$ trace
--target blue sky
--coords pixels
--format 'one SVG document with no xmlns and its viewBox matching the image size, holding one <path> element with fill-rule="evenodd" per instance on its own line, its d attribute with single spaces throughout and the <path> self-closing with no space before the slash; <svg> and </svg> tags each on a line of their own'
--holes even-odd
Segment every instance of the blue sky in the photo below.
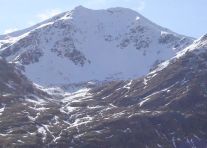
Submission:
<svg viewBox="0 0 207 148">
<path fill-rule="evenodd" d="M 18 29 L 22 29 L 28 27 L 37 23 L 54 15 L 65 11 L 70 10 L 79 5 L 94 9 L 103 9 L 113 7 L 125 7 L 133 9 L 137 11 L 149 19 L 158 24 L 179 33 L 194 37 L 198 37 L 206 33 L 207 33 L 207 19 L 206 12 L 207 0 L 0 0 L 0 34 L 7 33 Z"/>
</svg>

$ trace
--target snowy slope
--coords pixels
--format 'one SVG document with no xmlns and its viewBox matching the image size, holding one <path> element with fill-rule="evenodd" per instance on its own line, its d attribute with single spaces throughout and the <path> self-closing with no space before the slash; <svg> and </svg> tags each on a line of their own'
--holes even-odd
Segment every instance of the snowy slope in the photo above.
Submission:
<svg viewBox="0 0 207 148">
<path fill-rule="evenodd" d="M 104 80 L 119 79 L 125 79 L 137 77 L 140 77 L 146 74 L 156 65 L 162 61 L 170 58 L 174 56 L 176 52 L 190 44 L 193 39 L 175 33 L 167 29 L 157 25 L 148 20 L 138 13 L 129 9 L 121 8 L 113 8 L 105 10 L 92 10 L 79 6 L 72 10 L 61 14 L 27 29 L 16 32 L 6 35 L 0 36 L 0 54 L 8 60 L 24 66 L 24 72 L 27 77 L 36 83 L 43 85 L 56 85 L 72 83 L 79 83 L 87 81 L 96 80 L 100 81 Z"/>
</svg>

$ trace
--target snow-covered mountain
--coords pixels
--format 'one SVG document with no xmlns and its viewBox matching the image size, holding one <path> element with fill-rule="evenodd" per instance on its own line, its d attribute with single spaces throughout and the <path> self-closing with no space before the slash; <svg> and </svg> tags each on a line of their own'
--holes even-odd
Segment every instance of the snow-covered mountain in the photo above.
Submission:
<svg viewBox="0 0 207 148">
<path fill-rule="evenodd" d="M 105 10 L 92 10 L 79 6 L 72 10 L 58 15 L 50 19 L 24 30 L 5 35 L 0 36 L 0 55 L 9 61 L 18 64 L 23 70 L 25 75 L 34 82 L 43 85 L 53 85 L 78 83 L 96 80 L 100 81 L 105 80 L 134 78 L 142 76 L 146 74 L 155 66 L 162 61 L 172 57 L 181 49 L 192 43 L 193 39 L 175 33 L 165 28 L 159 26 L 153 23 L 138 13 L 132 10 L 123 8 L 113 8 Z"/>
</svg>

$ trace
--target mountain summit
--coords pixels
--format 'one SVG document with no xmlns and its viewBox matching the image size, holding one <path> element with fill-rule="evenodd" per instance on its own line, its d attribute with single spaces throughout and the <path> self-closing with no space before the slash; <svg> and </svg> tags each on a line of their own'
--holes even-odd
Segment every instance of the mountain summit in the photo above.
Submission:
<svg viewBox="0 0 207 148">
<path fill-rule="evenodd" d="M 112 8 L 104 10 L 92 10 L 79 6 L 70 11 L 62 13 L 54 17 L 27 29 L 5 35 L 0 36 L 0 55 L 10 62 L 15 63 L 21 67 L 24 73 L 28 78 L 36 83 L 46 86 L 51 85 L 56 85 L 86 82 L 91 81 L 99 81 L 119 79 L 127 79 L 136 77 L 140 77 L 148 73 L 155 66 L 161 62 L 174 56 L 176 52 L 192 43 L 193 39 L 188 37 L 177 34 L 165 28 L 159 26 L 153 23 L 138 13 L 132 10 L 124 8 Z"/>
</svg>

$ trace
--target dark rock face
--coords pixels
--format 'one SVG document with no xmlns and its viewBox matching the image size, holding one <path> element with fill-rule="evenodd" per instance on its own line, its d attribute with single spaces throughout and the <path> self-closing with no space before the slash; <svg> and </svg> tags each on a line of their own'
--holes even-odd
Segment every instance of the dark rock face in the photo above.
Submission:
<svg viewBox="0 0 207 148">
<path fill-rule="evenodd" d="M 43 54 L 43 53 L 42 51 L 38 49 L 33 49 L 35 50 L 29 50 L 20 55 L 14 62 L 18 62 L 18 60 L 21 64 L 26 65 L 27 65 L 38 62 L 40 58 Z"/>
<path fill-rule="evenodd" d="M 14 65 L 10 64 L 8 64 L 5 60 L 1 59 L 0 60 L 0 91 L 2 95 L 8 93 L 20 94 L 19 93 L 25 94 L 23 93 L 27 91 L 27 89 L 31 87 L 31 82 L 25 82 L 26 78 L 25 76 L 21 74 L 18 70 L 16 70 Z"/>
<path fill-rule="evenodd" d="M 57 55 L 63 58 L 67 58 L 72 61 L 75 65 L 79 65 L 83 66 L 87 61 L 86 57 L 78 50 L 76 48 L 74 42 L 72 38 L 65 37 L 62 41 L 57 41 L 54 46 L 51 50 L 53 52 L 57 53 Z"/>
<path fill-rule="evenodd" d="M 141 26 L 135 26 L 129 30 L 129 33 L 125 34 L 125 37 L 121 42 L 119 46 L 122 48 L 125 48 L 130 45 L 131 42 L 135 47 L 138 51 L 139 50 L 143 48 L 148 48 L 151 42 L 152 42 L 150 38 L 145 35 L 146 33 L 149 29 L 147 27 Z"/>
</svg>

